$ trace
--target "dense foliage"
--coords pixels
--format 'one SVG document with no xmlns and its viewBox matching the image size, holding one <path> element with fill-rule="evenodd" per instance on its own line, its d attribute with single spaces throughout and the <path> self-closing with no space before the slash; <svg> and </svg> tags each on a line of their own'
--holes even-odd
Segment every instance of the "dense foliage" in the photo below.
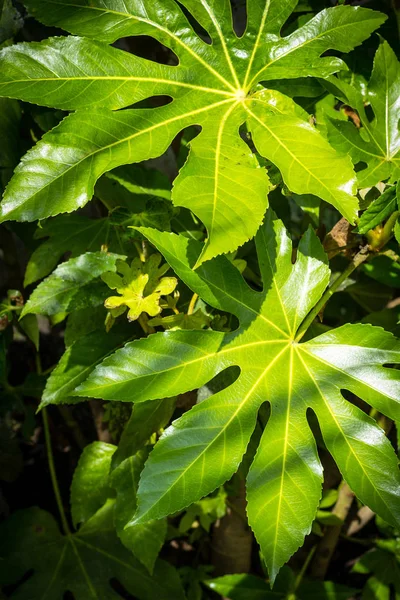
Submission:
<svg viewBox="0 0 400 600">
<path fill-rule="evenodd" d="M 400 300 L 400 126 L 400 8 L 396 1 L 248 0 L 24 0 L 24 4 L 0 0 L 0 284 L 0 478 L 3 483 L 0 532 L 0 580 L 5 598 L 24 600 L 118 599 L 195 600 L 222 597 L 238 600 L 400 599 L 400 479 L 397 454 L 400 417 Z"/>
</svg>

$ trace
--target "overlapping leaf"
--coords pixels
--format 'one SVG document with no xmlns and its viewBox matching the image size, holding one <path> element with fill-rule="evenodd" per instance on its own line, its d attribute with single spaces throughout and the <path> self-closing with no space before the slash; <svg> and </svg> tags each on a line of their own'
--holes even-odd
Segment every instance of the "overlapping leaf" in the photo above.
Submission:
<svg viewBox="0 0 400 600">
<path fill-rule="evenodd" d="M 360 130 L 351 122 L 333 119 L 329 118 L 328 129 L 329 139 L 333 146 L 343 153 L 351 156 L 355 164 L 364 163 L 364 167 L 358 173 L 358 179 L 361 187 L 370 187 L 381 181 L 389 180 L 394 182 L 399 179 L 400 169 L 400 133 L 399 129 L 400 113 L 400 65 L 394 52 L 386 41 L 382 40 L 375 56 L 372 74 L 366 91 L 368 100 L 373 111 L 372 117 L 367 114 L 362 93 L 358 88 L 338 79 L 332 77 L 327 86 L 340 98 L 357 110 L 360 117 L 362 126 Z"/>
<path fill-rule="evenodd" d="M 73 480 L 71 486 L 71 510 L 73 522 L 75 527 L 86 522 L 104 505 L 111 494 L 110 488 L 108 484 L 108 476 L 110 469 L 112 457 L 117 447 L 112 444 L 101 442 L 93 442 L 84 448 L 74 473 Z"/>
<path fill-rule="evenodd" d="M 279 568 L 302 543 L 316 513 L 321 493 L 322 471 L 314 439 L 307 420 L 307 410 L 311 408 L 318 418 L 325 443 L 347 481 L 359 498 L 391 523 L 398 522 L 400 516 L 398 498 L 400 488 L 396 456 L 382 430 L 361 410 L 343 398 L 341 390 L 346 389 L 358 395 L 382 413 L 397 419 L 400 413 L 400 376 L 397 370 L 382 365 L 400 363 L 400 343 L 391 334 L 367 325 L 347 325 L 304 343 L 299 343 L 296 334 L 300 324 L 321 296 L 328 283 L 330 274 L 325 255 L 316 236 L 310 229 L 299 244 L 296 263 L 292 264 L 292 245 L 282 224 L 269 213 L 266 222 L 255 238 L 264 287 L 263 293 L 255 292 L 246 285 L 237 269 L 224 257 L 202 265 L 195 273 L 191 268 L 198 254 L 198 244 L 179 236 L 148 229 L 142 231 L 157 247 L 181 279 L 208 303 L 218 309 L 233 313 L 241 324 L 234 333 L 210 331 L 166 331 L 129 344 L 104 361 L 78 389 L 78 395 L 116 400 L 140 402 L 178 394 L 202 386 L 218 373 L 231 366 L 240 366 L 240 374 L 233 384 L 197 405 L 168 428 L 147 461 L 139 486 L 138 511 L 133 522 L 140 523 L 178 511 L 212 491 L 232 476 L 239 466 L 255 426 L 259 407 L 265 400 L 271 404 L 271 415 L 247 479 L 249 521 L 259 542 L 273 581 Z"/>
<path fill-rule="evenodd" d="M 294 192 L 313 194 L 333 204 L 352 222 L 356 216 L 355 181 L 349 158 L 339 156 L 310 124 L 299 115 L 294 102 L 279 92 L 258 93 L 259 82 L 314 76 L 325 78 L 346 66 L 340 59 L 321 55 L 332 49 L 346 53 L 367 38 L 386 18 L 380 13 L 361 8 L 340 6 L 322 11 L 298 30 L 283 38 L 280 30 L 296 6 L 296 0 L 258 0 L 249 2 L 247 30 L 240 39 L 233 31 L 229 0 L 186 0 L 181 3 L 210 36 L 212 44 L 207 43 L 194 31 L 180 5 L 174 0 L 118 1 L 27 0 L 27 7 L 38 19 L 83 37 L 53 38 L 40 43 L 22 44 L 4 50 L 0 56 L 0 94 L 64 109 L 84 109 L 68 117 L 25 156 L 6 192 L 1 208 L 0 219 L 32 220 L 75 210 L 91 199 L 96 181 L 103 173 L 123 164 L 137 162 L 161 155 L 180 131 L 193 124 L 201 126 L 201 133 L 192 141 L 190 155 L 174 185 L 173 203 L 191 209 L 205 224 L 209 237 L 198 264 L 216 255 L 235 249 L 256 233 L 267 206 L 268 178 L 249 147 L 239 135 L 239 129 L 246 121 L 258 151 L 280 169 L 286 183 Z M 107 46 L 119 38 L 133 35 L 151 35 L 172 50 L 179 58 L 178 66 L 161 65 Z M 155 95 L 169 95 L 173 100 L 169 105 L 154 109 L 131 109 L 116 113 L 111 110 L 125 107 Z"/>
</svg>

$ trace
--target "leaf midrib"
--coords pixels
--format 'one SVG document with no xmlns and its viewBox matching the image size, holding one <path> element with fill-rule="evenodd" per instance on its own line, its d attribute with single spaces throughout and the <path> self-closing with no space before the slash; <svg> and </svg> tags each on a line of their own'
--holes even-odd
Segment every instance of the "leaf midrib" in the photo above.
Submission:
<svg viewBox="0 0 400 600">
<path fill-rule="evenodd" d="M 154 372 L 155 371 L 149 373 L 137 375 L 132 374 L 136 379 L 139 378 L 142 380 L 148 378 L 155 378 L 165 373 L 169 373 L 177 369 L 183 369 L 190 365 L 207 360 L 213 357 L 216 357 L 233 352 L 239 352 L 253 346 L 262 345 L 266 345 L 283 343 L 287 343 L 286 340 L 258 340 L 260 341 L 246 343 L 241 345 L 210 353 L 204 354 L 200 357 L 184 363 L 183 362 L 168 368 Z M 114 381 L 107 384 L 102 384 L 94 388 L 90 388 L 92 393 L 94 389 L 100 388 L 102 390 L 106 388 L 118 385 L 126 385 L 126 382 L 116 382 Z M 87 394 L 88 390 L 84 389 L 82 393 Z M 85 385 L 84 381 L 81 385 Z M 78 395 L 77 393 L 72 395 Z"/>
<path fill-rule="evenodd" d="M 31 201 L 36 195 L 41 193 L 45 189 L 54 184 L 55 181 L 64 177 L 65 177 L 68 172 L 75 169 L 86 160 L 91 159 L 97 154 L 105 151 L 131 140 L 151 132 L 159 128 L 168 125 L 177 121 L 186 119 L 192 116 L 206 112 L 224 104 L 234 102 L 230 98 L 189 112 L 166 120 L 149 127 L 124 138 L 118 140 L 112 143 L 101 147 L 85 155 L 78 161 L 72 164 L 55 178 L 41 188 L 33 195 L 25 199 L 25 202 Z M 0 214 L 0 224 L 5 217 L 8 218 L 15 209 L 11 209 L 9 212 L 3 215 Z M 110 111 L 110 115 L 114 117 L 119 114 L 117 112 Z M 45 138 L 43 138 L 42 143 L 46 142 Z"/>
<path fill-rule="evenodd" d="M 9 81 L 0 83 L 0 87 L 21 83 L 53 82 L 64 81 L 70 82 L 75 81 L 133 81 L 163 84 L 173 86 L 183 87 L 198 90 L 207 93 L 212 93 L 232 97 L 232 92 L 197 85 L 172 79 L 164 79 L 152 77 L 126 76 L 97 76 L 88 75 L 84 76 L 60 77 L 61 76 L 49 77 L 29 78 Z"/>
</svg>

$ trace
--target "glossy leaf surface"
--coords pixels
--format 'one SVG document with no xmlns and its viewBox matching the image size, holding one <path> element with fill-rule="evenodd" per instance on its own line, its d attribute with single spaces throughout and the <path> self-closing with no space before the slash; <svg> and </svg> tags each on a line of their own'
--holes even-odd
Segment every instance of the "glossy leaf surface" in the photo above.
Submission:
<svg viewBox="0 0 400 600">
<path fill-rule="evenodd" d="M 85 380 L 96 366 L 125 342 L 133 337 L 134 333 L 128 325 L 124 323 L 113 328 L 108 333 L 103 329 L 94 331 L 87 335 L 83 335 L 67 348 L 47 380 L 41 401 L 41 407 L 51 404 L 66 403 L 75 403 L 77 398 L 70 395 L 77 386 Z"/>
<path fill-rule="evenodd" d="M 239 39 L 233 31 L 231 9 L 226 0 L 216 2 L 187 0 L 181 4 L 206 31 L 213 43 L 207 44 L 195 32 L 182 9 L 174 0 L 85 2 L 27 0 L 27 6 L 38 19 L 82 37 L 53 38 L 40 43 L 21 44 L 3 50 L 0 55 L 0 94 L 54 107 L 76 110 L 26 154 L 6 191 L 1 208 L 0 219 L 32 220 L 75 210 L 91 199 L 96 181 L 102 174 L 123 164 L 138 162 L 161 155 L 180 131 L 191 125 L 201 125 L 201 133 L 192 141 L 189 157 L 175 182 L 172 196 L 174 204 L 191 209 L 207 227 L 208 237 L 198 264 L 224 252 L 233 251 L 256 233 L 268 203 L 269 180 L 265 171 L 238 132 L 245 122 L 254 139 L 257 150 L 280 168 L 286 184 L 296 192 L 314 194 L 333 204 L 352 222 L 356 215 L 355 180 L 350 159 L 339 156 L 299 112 L 296 104 L 278 91 L 260 92 L 260 82 L 315 77 L 325 78 L 346 67 L 337 57 L 322 56 L 329 50 L 349 51 L 366 39 L 386 18 L 381 13 L 357 7 L 341 6 L 324 10 L 289 36 L 282 37 L 280 31 L 296 6 L 296 0 L 262 0 L 249 4 L 247 30 Z M 163 65 L 131 55 L 107 45 L 122 37 L 148 34 L 171 49 L 180 60 L 177 66 Z M 172 98 L 171 104 L 155 109 L 130 109 L 119 112 L 114 111 L 156 95 L 166 95 Z"/>
<path fill-rule="evenodd" d="M 108 484 L 108 478 L 112 457 L 116 449 L 114 445 L 103 442 L 94 442 L 84 448 L 74 473 L 73 480 L 71 486 L 71 510 L 73 522 L 75 527 L 89 520 L 105 503 L 110 495 L 111 491 Z"/>
<path fill-rule="evenodd" d="M 130 343 L 103 362 L 77 390 L 78 395 L 114 400 L 139 402 L 182 393 L 202 386 L 227 367 L 240 366 L 240 374 L 230 386 L 203 401 L 172 424 L 157 443 L 143 471 L 138 492 L 138 511 L 132 523 L 141 523 L 179 511 L 213 490 L 230 478 L 239 466 L 255 426 L 259 407 L 266 401 L 270 402 L 271 414 L 247 479 L 249 521 L 259 542 L 273 581 L 279 569 L 302 543 L 316 513 L 321 494 L 322 469 L 306 415 L 310 407 L 317 416 L 325 443 L 338 465 L 344 477 L 359 498 L 392 524 L 399 521 L 399 477 L 396 457 L 389 442 L 374 420 L 344 398 L 340 390 L 349 390 L 386 415 L 398 420 L 400 412 L 399 371 L 382 365 L 400 363 L 400 344 L 391 334 L 367 325 L 347 325 L 301 344 L 297 339 L 297 329 L 326 289 L 330 275 L 326 258 L 319 241 L 310 229 L 300 241 L 296 263 L 292 264 L 292 245 L 282 224 L 270 211 L 256 238 L 257 252 L 264 285 L 262 294 L 250 289 L 230 261 L 221 257 L 192 271 L 199 245 L 182 237 L 147 229 L 142 231 L 164 256 L 179 277 L 211 306 L 236 315 L 240 324 L 236 332 L 224 333 L 210 330 L 190 331 L 167 331 Z"/>
<path fill-rule="evenodd" d="M 106 271 L 116 271 L 116 263 L 120 256 L 103 252 L 87 252 L 58 266 L 56 270 L 39 285 L 31 295 L 20 316 L 32 313 L 37 314 L 53 315 L 59 313 L 67 313 L 90 306 L 94 307 L 103 303 L 108 293 L 108 288 L 99 278 Z"/>
<path fill-rule="evenodd" d="M 285 579 L 280 576 L 272 592 L 269 585 L 265 580 L 248 574 L 228 575 L 210 580 L 206 582 L 207 587 L 218 593 L 223 597 L 229 598 L 231 600 L 265 600 L 285 600 L 290 593 L 291 579 L 285 568 Z M 356 590 L 328 581 L 321 582 L 317 581 L 303 581 L 296 592 L 296 597 L 299 600 L 349 600 L 354 597 Z"/>
</svg>

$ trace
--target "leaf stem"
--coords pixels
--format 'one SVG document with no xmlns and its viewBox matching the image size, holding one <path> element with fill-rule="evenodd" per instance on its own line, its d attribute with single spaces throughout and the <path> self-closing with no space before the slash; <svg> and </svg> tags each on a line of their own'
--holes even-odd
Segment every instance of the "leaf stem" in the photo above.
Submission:
<svg viewBox="0 0 400 600">
<path fill-rule="evenodd" d="M 301 569 L 296 578 L 292 588 L 287 596 L 287 600 L 296 600 L 297 596 L 296 593 L 300 586 L 310 563 L 314 555 L 318 545 L 314 545 L 309 552 L 301 568 Z"/>
<path fill-rule="evenodd" d="M 49 469 L 54 493 L 56 500 L 63 528 L 65 535 L 71 535 L 71 533 L 66 517 L 63 505 L 55 468 L 54 459 L 51 443 L 51 439 L 48 419 L 47 410 L 45 407 L 41 410 L 42 414 L 45 438 Z"/>
<path fill-rule="evenodd" d="M 325 292 L 314 308 L 308 315 L 300 326 L 295 339 L 296 342 L 300 341 L 307 331 L 313 322 L 315 318 L 326 304 L 331 297 L 338 289 L 343 282 L 363 263 L 370 257 L 370 250 L 368 245 L 366 245 L 356 254 L 350 263 L 340 276 L 339 276 Z"/>
</svg>

